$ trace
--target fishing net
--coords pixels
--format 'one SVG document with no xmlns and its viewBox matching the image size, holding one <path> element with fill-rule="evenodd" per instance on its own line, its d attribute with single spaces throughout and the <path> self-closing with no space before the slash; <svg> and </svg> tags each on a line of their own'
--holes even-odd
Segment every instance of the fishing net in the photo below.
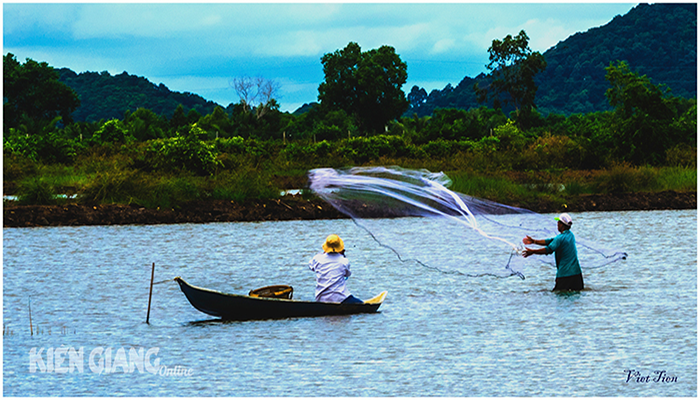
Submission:
<svg viewBox="0 0 700 400">
<path fill-rule="evenodd" d="M 531 211 L 465 195 L 447 189 L 453 182 L 443 173 L 435 173 L 425 170 L 412 170 L 395 167 L 356 167 L 348 169 L 316 169 L 309 171 L 310 189 L 338 210 L 352 218 L 356 224 L 366 230 L 381 246 L 391 249 L 401 262 L 412 261 L 430 269 L 473 277 L 484 276 L 508 277 L 517 276 L 524 279 L 527 264 L 540 263 L 555 265 L 554 255 L 525 257 L 521 255 L 523 248 L 522 240 L 527 234 L 537 240 L 557 236 L 556 225 L 551 216 L 545 216 Z M 577 249 L 582 268 L 597 268 L 625 258 L 627 254 L 619 250 L 607 249 L 577 236 Z"/>
</svg>

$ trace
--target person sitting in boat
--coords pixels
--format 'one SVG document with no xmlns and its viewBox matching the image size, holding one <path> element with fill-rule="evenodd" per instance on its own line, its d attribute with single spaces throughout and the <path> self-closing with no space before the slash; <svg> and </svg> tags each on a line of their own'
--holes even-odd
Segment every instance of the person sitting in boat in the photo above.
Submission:
<svg viewBox="0 0 700 400">
<path fill-rule="evenodd" d="M 326 239 L 322 246 L 323 251 L 314 256 L 309 263 L 309 267 L 316 275 L 315 301 L 320 302 L 345 303 L 345 304 L 362 303 L 364 302 L 351 295 L 346 285 L 346 280 L 351 274 L 349 261 L 345 254 L 344 243 L 340 237 L 335 234 L 331 234 Z"/>
<path fill-rule="evenodd" d="M 555 253 L 555 257 L 557 270 L 554 291 L 570 290 L 579 291 L 584 289 L 584 284 L 580 265 L 577 254 L 575 236 L 570 230 L 573 222 L 571 217 L 568 213 L 563 213 L 557 218 L 559 235 L 553 238 L 537 240 L 527 236 L 522 240 L 525 245 L 534 244 L 547 247 L 535 249 L 525 248 L 522 256 L 527 257 L 533 254 L 548 254 Z"/>
</svg>

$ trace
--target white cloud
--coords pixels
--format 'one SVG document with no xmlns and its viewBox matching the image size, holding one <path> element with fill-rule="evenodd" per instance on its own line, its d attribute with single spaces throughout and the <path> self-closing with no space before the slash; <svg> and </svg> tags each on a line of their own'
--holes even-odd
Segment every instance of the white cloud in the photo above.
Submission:
<svg viewBox="0 0 700 400">
<path fill-rule="evenodd" d="M 574 34 L 580 32 L 584 32 L 592 28 L 606 24 L 611 18 L 605 17 L 598 19 L 577 19 L 566 15 L 558 18 L 551 17 L 545 19 L 535 18 L 529 19 L 513 25 L 498 25 L 482 31 L 474 31 L 467 34 L 463 37 L 465 41 L 469 42 L 474 46 L 485 51 L 490 47 L 493 40 L 497 39 L 501 40 L 508 35 L 516 36 L 523 29 L 530 39 L 529 43 L 531 50 L 543 53 L 556 44 Z"/>
<path fill-rule="evenodd" d="M 432 54 L 437 54 L 444 53 L 449 51 L 453 48 L 455 44 L 455 40 L 451 38 L 445 38 L 447 39 L 442 39 L 436 42 L 432 48 L 430 52 Z"/>
<path fill-rule="evenodd" d="M 224 26 L 222 15 L 218 12 L 218 8 L 212 8 L 195 5 L 178 4 L 174 5 L 154 4 L 136 4 L 125 3 L 121 4 L 86 4 L 77 9 L 77 17 L 72 25 L 72 33 L 76 39 L 115 38 L 130 37 L 162 38 L 173 37 L 201 30 L 210 30 L 214 27 Z"/>
<path fill-rule="evenodd" d="M 425 36 L 430 27 L 425 24 L 415 24 L 408 26 L 361 26 L 330 28 L 323 30 L 299 30 L 288 32 L 275 32 L 265 37 L 257 37 L 245 44 L 246 51 L 259 56 L 272 57 L 319 56 L 343 48 L 350 42 L 356 42 L 365 50 L 373 49 L 385 45 L 389 45 L 401 50 L 408 50 L 416 48 L 422 43 L 426 41 Z"/>
</svg>

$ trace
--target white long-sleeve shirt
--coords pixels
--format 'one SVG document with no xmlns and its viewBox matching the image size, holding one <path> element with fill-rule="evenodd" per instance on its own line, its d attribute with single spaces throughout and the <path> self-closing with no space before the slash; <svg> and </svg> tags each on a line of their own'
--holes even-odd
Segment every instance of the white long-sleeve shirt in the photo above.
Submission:
<svg viewBox="0 0 700 400">
<path fill-rule="evenodd" d="M 346 286 L 346 278 L 351 275 L 349 260 L 344 255 L 337 253 L 325 253 L 321 252 L 314 256 L 309 263 L 309 268 L 316 273 L 316 279 L 315 300 L 321 302 L 332 302 L 339 303 L 346 299 L 351 294 Z"/>
</svg>

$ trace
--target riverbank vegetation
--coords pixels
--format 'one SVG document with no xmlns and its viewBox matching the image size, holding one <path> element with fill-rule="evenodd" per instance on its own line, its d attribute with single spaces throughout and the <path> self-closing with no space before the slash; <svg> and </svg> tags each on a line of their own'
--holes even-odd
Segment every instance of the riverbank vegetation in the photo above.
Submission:
<svg viewBox="0 0 700 400">
<path fill-rule="evenodd" d="M 193 200 L 243 200 L 274 198 L 284 189 L 304 189 L 307 170 L 318 167 L 344 167 L 362 165 L 398 165 L 408 168 L 424 168 L 434 171 L 445 171 L 453 181 L 453 190 L 505 203 L 526 205 L 545 199 L 565 204 L 570 197 L 587 194 L 667 191 L 691 192 L 696 190 L 697 177 L 694 148 L 680 145 L 668 150 L 665 162 L 658 165 L 635 165 L 629 162 L 603 161 L 589 169 L 582 169 L 579 157 L 566 157 L 567 145 L 574 140 L 564 136 L 548 136 L 523 139 L 521 144 L 504 146 L 502 136 L 488 136 L 478 142 L 437 140 L 415 145 L 402 136 L 378 135 L 330 141 L 284 143 L 280 141 L 236 137 L 198 140 L 191 136 L 126 143 L 112 143 L 89 147 L 71 146 L 67 162 L 47 162 L 40 158 L 15 153 L 6 154 L 4 163 L 5 193 L 16 195 L 19 204 L 58 204 L 68 202 L 88 204 L 116 203 L 141 205 L 150 208 L 179 206 Z M 576 151 L 589 152 L 585 147 L 577 146 Z"/>
<path fill-rule="evenodd" d="M 126 112 L 123 118 L 88 122 L 72 122 L 67 117 L 75 106 L 75 96 L 54 83 L 58 74 L 47 64 L 30 61 L 22 66 L 11 53 L 4 57 L 6 97 L 3 143 L 5 195 L 15 195 L 19 204 L 56 204 L 71 202 L 86 204 L 136 204 L 149 208 L 176 208 L 193 201 L 212 200 L 240 201 L 276 198 L 284 189 L 304 189 L 307 171 L 312 168 L 387 165 L 443 171 L 453 180 L 456 191 L 509 204 L 528 205 L 544 200 L 565 204 L 573 196 L 585 194 L 673 191 L 694 192 L 697 186 L 696 100 L 675 97 L 662 85 L 652 84 L 648 78 L 631 71 L 626 62 L 611 63 L 605 70 L 610 87 L 606 93 L 613 111 L 565 115 L 539 115 L 535 105 L 521 101 L 532 98 L 532 93 L 519 93 L 521 106 L 507 116 L 494 100 L 494 108 L 438 109 L 429 116 L 400 117 L 408 102 L 397 95 L 405 79 L 406 66 L 388 45 L 365 53 L 355 43 L 323 59 L 327 75 L 321 99 L 334 99 L 311 107 L 300 116 L 281 112 L 271 92 L 258 104 L 247 103 L 244 97 L 227 111 L 218 106 L 207 116 L 178 107 L 169 119 L 144 108 Z M 392 92 L 387 112 L 378 113 L 368 106 L 374 100 L 343 95 L 347 93 L 369 93 L 364 85 L 376 88 L 382 82 L 361 80 L 386 59 L 394 69 L 384 67 L 386 88 L 372 93 L 379 99 Z M 349 81 L 331 85 L 331 79 L 342 79 L 331 67 L 346 62 L 345 56 L 355 59 Z M 54 94 L 54 104 L 39 110 L 32 108 L 48 86 Z M 522 31 L 523 60 L 538 56 L 527 48 L 527 37 Z M 491 94 L 493 99 L 516 91 L 504 89 Z M 506 88 L 523 80 L 511 71 L 516 83 L 500 82 Z M 515 64 L 498 67 L 502 69 L 519 68 Z M 527 90 L 537 90 L 528 83 Z"/>
</svg>

